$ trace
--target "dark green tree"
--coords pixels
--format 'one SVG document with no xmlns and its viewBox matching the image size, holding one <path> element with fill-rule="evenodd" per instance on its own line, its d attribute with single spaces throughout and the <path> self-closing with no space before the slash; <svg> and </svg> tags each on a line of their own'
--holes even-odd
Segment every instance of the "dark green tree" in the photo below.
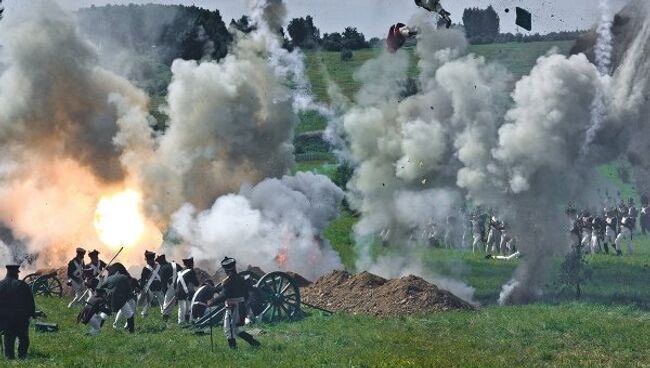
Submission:
<svg viewBox="0 0 650 368">
<path fill-rule="evenodd" d="M 240 31 L 244 33 L 249 33 L 255 30 L 255 25 L 251 22 L 249 17 L 247 15 L 243 15 L 239 20 L 232 19 L 229 26 Z"/>
<path fill-rule="evenodd" d="M 314 24 L 313 19 L 310 15 L 305 18 L 295 18 L 291 20 L 287 28 L 287 30 L 294 46 L 306 49 L 313 49 L 319 47 L 321 40 L 320 35 L 320 31 Z"/>
<path fill-rule="evenodd" d="M 500 18 L 492 6 L 485 9 L 473 8 L 468 8 L 464 10 L 463 17 L 463 25 L 464 25 L 467 37 L 472 43 L 489 43 L 494 42 L 500 32 Z"/>
</svg>

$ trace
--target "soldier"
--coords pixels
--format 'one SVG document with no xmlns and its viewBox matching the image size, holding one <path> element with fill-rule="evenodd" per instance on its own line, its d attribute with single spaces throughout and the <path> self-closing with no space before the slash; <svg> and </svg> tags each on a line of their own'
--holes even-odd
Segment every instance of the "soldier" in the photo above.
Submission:
<svg viewBox="0 0 650 368">
<path fill-rule="evenodd" d="M 602 244 L 604 240 L 605 236 L 606 225 L 604 220 L 599 216 L 593 218 L 591 224 L 591 232 L 592 236 L 590 249 L 592 254 L 599 253 L 602 251 Z"/>
<path fill-rule="evenodd" d="M 634 252 L 634 248 L 632 240 L 632 233 L 635 226 L 635 219 L 628 215 L 622 216 L 620 231 L 615 241 L 618 253 L 622 252 L 622 244 L 623 242 L 627 243 L 628 253 L 631 256 Z"/>
<path fill-rule="evenodd" d="M 505 222 L 501 222 L 501 238 L 499 247 L 501 255 L 504 256 L 512 254 L 515 252 L 515 248 L 516 242 L 515 238 L 511 235 Z"/>
<path fill-rule="evenodd" d="M 175 287 L 178 275 L 178 272 L 183 269 L 172 261 L 171 263 L 166 261 L 165 255 L 160 255 L 156 258 L 156 262 L 160 265 L 160 274 L 162 287 L 162 291 L 164 298 L 161 308 L 162 317 L 164 321 L 168 320 L 174 306 L 176 299 L 176 295 Z"/>
<path fill-rule="evenodd" d="M 15 359 L 15 340 L 18 339 L 18 359 L 26 359 L 29 345 L 29 318 L 35 318 L 36 314 L 34 299 L 31 289 L 24 281 L 18 279 L 19 269 L 19 265 L 6 265 L 7 272 L 5 279 L 0 282 L 0 331 L 3 331 L 4 337 L 4 354 L 6 358 L 11 360 Z"/>
<path fill-rule="evenodd" d="M 156 298 L 159 306 L 162 306 L 164 301 L 164 295 L 162 291 L 162 284 L 160 274 L 160 265 L 155 263 L 155 253 L 149 251 L 145 251 L 146 266 L 142 270 L 140 281 L 140 293 L 138 299 L 138 304 L 144 304 L 141 314 L 144 318 L 147 315 L 154 298 Z"/>
<path fill-rule="evenodd" d="M 230 348 L 234 350 L 237 346 L 236 341 L 237 336 L 244 340 L 254 347 L 260 346 L 260 343 L 249 334 L 243 331 L 239 332 L 239 327 L 244 326 L 244 320 L 247 314 L 246 307 L 246 299 L 248 298 L 251 286 L 250 283 L 237 273 L 235 259 L 226 257 L 220 262 L 226 273 L 227 277 L 223 282 L 223 289 L 216 297 L 208 302 L 208 307 L 224 302 L 226 306 L 226 311 L 224 315 L 224 332 Z"/>
<path fill-rule="evenodd" d="M 193 258 L 181 260 L 186 268 L 178 273 L 178 278 L 175 287 L 176 293 L 176 297 L 179 306 L 178 311 L 178 324 L 183 324 L 189 322 L 190 307 L 190 303 L 195 290 L 199 284 L 196 274 L 193 268 L 194 264 Z"/>
<path fill-rule="evenodd" d="M 92 270 L 94 279 L 95 278 L 99 278 L 100 275 L 102 271 L 106 268 L 107 264 L 103 261 L 99 259 L 99 256 L 100 252 L 96 250 L 92 251 L 88 253 L 90 259 L 90 263 L 86 265 L 88 269 Z"/>
<path fill-rule="evenodd" d="M 489 228 L 490 228 L 486 245 L 486 250 L 485 248 L 486 253 L 490 253 L 490 247 L 492 253 L 497 253 L 497 248 L 501 242 L 502 227 L 500 222 L 495 216 L 491 216 L 489 220 Z"/>
<path fill-rule="evenodd" d="M 590 211 L 582 211 L 579 222 L 581 238 L 580 244 L 584 252 L 589 252 L 591 247 L 592 237 L 592 223 L 593 219 L 590 215 Z"/>
<path fill-rule="evenodd" d="M 125 327 L 129 333 L 134 333 L 135 329 L 135 310 L 136 304 L 133 292 L 134 288 L 137 284 L 137 280 L 132 279 L 123 265 L 117 263 L 109 267 L 108 272 L 108 277 L 98 285 L 96 294 L 97 300 L 93 299 L 86 308 L 91 309 L 94 314 L 89 318 L 85 318 L 90 321 L 91 327 L 97 331 L 92 331 L 91 334 L 97 334 L 102 326 L 107 315 L 117 312 L 113 325 L 114 329 L 118 327 L 122 319 L 126 319 L 126 323 Z"/>
<path fill-rule="evenodd" d="M 471 218 L 472 231 L 473 241 L 472 246 L 472 250 L 474 254 L 477 249 L 483 249 L 483 227 L 481 223 L 481 217 L 479 213 L 477 213 Z"/>
<path fill-rule="evenodd" d="M 617 249 L 616 241 L 617 231 L 617 224 L 618 222 L 615 209 L 611 209 L 607 211 L 605 219 L 605 234 L 603 243 L 605 251 L 605 253 L 609 254 L 609 244 L 616 252 L 616 254 L 620 256 L 622 254 L 620 250 L 621 249 Z"/>
<path fill-rule="evenodd" d="M 641 209 L 639 219 L 642 234 L 646 236 L 646 232 L 650 230 L 650 201 L 648 197 L 644 194 L 641 198 Z"/>
<path fill-rule="evenodd" d="M 68 263 L 67 272 L 68 279 L 67 284 L 74 290 L 74 299 L 68 304 L 68 308 L 72 308 L 73 305 L 77 303 L 84 303 L 85 289 L 83 277 L 83 272 L 85 267 L 84 260 L 86 251 L 82 248 L 76 248 L 76 256 Z"/>
</svg>

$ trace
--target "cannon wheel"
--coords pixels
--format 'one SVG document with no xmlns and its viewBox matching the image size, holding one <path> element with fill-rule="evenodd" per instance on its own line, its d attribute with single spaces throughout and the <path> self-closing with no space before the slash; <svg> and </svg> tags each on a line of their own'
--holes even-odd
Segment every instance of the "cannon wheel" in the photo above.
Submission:
<svg viewBox="0 0 650 368">
<path fill-rule="evenodd" d="M 23 278 L 23 281 L 30 285 L 34 283 L 41 275 L 40 273 L 31 273 L 33 274 L 29 274 Z"/>
<path fill-rule="evenodd" d="M 290 320 L 296 318 L 300 313 L 300 296 L 299 289 L 291 277 L 287 273 L 276 271 L 264 275 L 258 282 L 256 287 L 262 298 L 264 300 L 265 306 L 260 315 L 263 322 L 273 322 L 283 320 Z"/>
<path fill-rule="evenodd" d="M 59 279 L 55 277 L 40 276 L 31 284 L 32 292 L 35 296 L 52 296 L 61 298 L 63 295 L 63 288 L 61 283 Z"/>
</svg>

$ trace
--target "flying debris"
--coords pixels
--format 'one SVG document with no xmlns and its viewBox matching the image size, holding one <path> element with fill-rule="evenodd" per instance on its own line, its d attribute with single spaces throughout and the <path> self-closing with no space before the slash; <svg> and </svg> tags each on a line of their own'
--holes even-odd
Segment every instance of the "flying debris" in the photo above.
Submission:
<svg viewBox="0 0 650 368">
<path fill-rule="evenodd" d="M 532 31 L 532 17 L 530 12 L 522 8 L 518 7 L 516 9 L 516 25 L 520 26 L 528 31 Z"/>
<path fill-rule="evenodd" d="M 443 8 L 440 3 L 440 0 L 415 0 L 416 5 L 425 9 L 429 11 L 438 13 L 445 22 L 447 28 L 451 28 L 452 21 L 450 17 L 451 13 L 450 13 Z"/>
<path fill-rule="evenodd" d="M 394 53 L 398 51 L 405 43 L 407 39 L 416 36 L 418 32 L 409 28 L 405 24 L 401 23 L 396 24 L 391 26 L 386 40 L 386 44 L 387 48 L 390 53 Z"/>
</svg>

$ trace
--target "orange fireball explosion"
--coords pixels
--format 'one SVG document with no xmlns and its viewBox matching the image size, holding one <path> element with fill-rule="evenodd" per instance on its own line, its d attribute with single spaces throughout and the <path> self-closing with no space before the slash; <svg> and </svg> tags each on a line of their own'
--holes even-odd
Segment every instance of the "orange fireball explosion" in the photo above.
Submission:
<svg viewBox="0 0 650 368">
<path fill-rule="evenodd" d="M 97 206 L 95 213 L 94 225 L 99 239 L 107 245 L 113 248 L 126 247 L 130 247 L 136 245 L 143 236 L 145 229 L 145 219 L 140 209 L 141 207 L 142 195 L 134 190 L 129 190 L 112 195 L 102 197 Z"/>
</svg>

